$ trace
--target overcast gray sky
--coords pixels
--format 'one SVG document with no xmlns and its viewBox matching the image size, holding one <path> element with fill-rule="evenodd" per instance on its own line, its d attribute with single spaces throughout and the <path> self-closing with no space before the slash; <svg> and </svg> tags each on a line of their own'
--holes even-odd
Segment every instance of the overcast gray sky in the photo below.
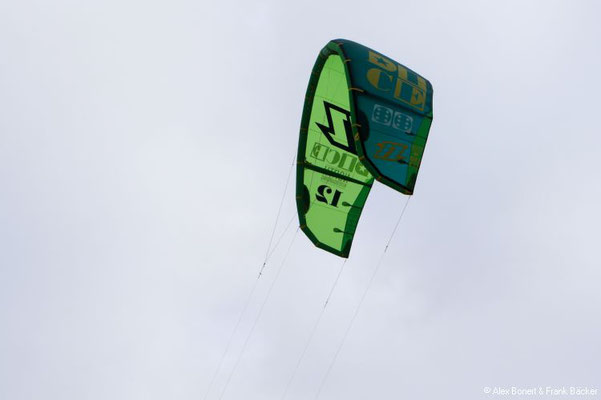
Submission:
<svg viewBox="0 0 601 400">
<path fill-rule="evenodd" d="M 599 98 L 601 91 L 600 4 L 593 1 L 351 1 L 239 2 L 110 0 L 102 1 L 1 1 L 0 7 L 0 399 L 46 399 L 202 399 L 262 262 L 297 142 L 306 84 L 317 53 L 332 38 L 348 38 L 375 49 L 426 76 L 434 86 L 434 120 L 413 199 L 319 399 L 489 399 L 483 387 L 585 386 L 601 390 L 601 212 Z M 317 249 L 300 232 L 225 393 L 223 400 L 280 399 L 342 260 Z M 312 343 L 290 389 L 288 400 L 313 398 L 406 199 L 383 185 L 375 185 L 363 214 L 348 263 Z M 218 399 L 294 233 L 289 229 L 267 267 L 207 400 Z M 295 213 L 293 192 L 287 192 L 276 238 Z"/>
</svg>

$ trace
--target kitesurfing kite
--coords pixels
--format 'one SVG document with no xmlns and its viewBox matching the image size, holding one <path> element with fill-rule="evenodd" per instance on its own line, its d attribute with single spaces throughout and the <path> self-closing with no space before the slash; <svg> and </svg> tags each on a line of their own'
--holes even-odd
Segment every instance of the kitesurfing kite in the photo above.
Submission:
<svg viewBox="0 0 601 400">
<path fill-rule="evenodd" d="M 339 39 L 331 41 L 321 50 L 313 68 L 306 94 L 301 124 L 297 163 L 296 200 L 301 229 L 316 246 L 339 256 L 348 257 L 358 221 L 374 179 L 406 195 L 412 195 L 433 116 L 432 105 L 433 88 L 429 81 L 410 69 L 375 51 L 352 41 Z"/>
</svg>

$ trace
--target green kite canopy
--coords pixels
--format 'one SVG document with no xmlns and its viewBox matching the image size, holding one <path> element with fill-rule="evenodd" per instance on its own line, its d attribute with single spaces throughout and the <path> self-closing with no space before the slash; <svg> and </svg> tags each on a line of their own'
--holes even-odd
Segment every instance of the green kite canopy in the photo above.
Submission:
<svg viewBox="0 0 601 400">
<path fill-rule="evenodd" d="M 348 257 L 359 218 L 373 182 L 374 178 L 401 193 L 412 195 L 432 119 L 432 86 L 427 80 L 408 68 L 366 47 L 351 41 L 339 39 L 329 42 L 321 51 L 313 68 L 307 91 L 301 124 L 297 163 L 297 207 L 301 228 L 316 246 L 343 257 Z"/>
</svg>

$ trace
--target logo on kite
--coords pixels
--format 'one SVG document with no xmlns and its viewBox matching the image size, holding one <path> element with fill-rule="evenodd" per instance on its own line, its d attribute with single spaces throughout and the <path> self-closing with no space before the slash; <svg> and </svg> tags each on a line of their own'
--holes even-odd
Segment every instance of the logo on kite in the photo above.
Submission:
<svg viewBox="0 0 601 400">
<path fill-rule="evenodd" d="M 392 126 L 395 130 L 400 130 L 406 133 L 410 133 L 413 125 L 413 118 L 403 113 L 396 111 L 396 112 L 390 108 L 377 104 L 375 104 L 373 109 L 372 116 L 372 121 L 387 126 Z"/>
<path fill-rule="evenodd" d="M 387 161 L 399 162 L 402 164 L 407 164 L 404 154 L 409 148 L 408 144 L 386 141 L 378 143 L 377 142 L 378 150 L 374 155 L 375 158 Z"/>
<path fill-rule="evenodd" d="M 352 136 L 352 132 L 350 118 L 350 112 L 344 109 L 326 101 L 323 101 L 328 124 L 327 126 L 316 122 L 316 124 L 332 145 L 355 154 L 354 143 Z"/>
</svg>

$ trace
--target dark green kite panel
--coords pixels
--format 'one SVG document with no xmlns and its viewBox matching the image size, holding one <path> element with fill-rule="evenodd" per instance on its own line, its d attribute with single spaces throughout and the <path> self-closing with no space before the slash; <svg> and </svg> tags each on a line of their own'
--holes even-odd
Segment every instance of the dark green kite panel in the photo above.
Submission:
<svg viewBox="0 0 601 400">
<path fill-rule="evenodd" d="M 431 83 L 420 75 L 399 63 L 373 50 L 352 41 L 340 39 L 334 41 L 340 48 L 347 62 L 352 90 L 352 101 L 359 125 L 356 131 L 355 141 L 357 153 L 367 168 L 377 180 L 407 195 L 413 194 L 416 181 L 433 116 L 432 100 L 433 92 Z"/>
</svg>

